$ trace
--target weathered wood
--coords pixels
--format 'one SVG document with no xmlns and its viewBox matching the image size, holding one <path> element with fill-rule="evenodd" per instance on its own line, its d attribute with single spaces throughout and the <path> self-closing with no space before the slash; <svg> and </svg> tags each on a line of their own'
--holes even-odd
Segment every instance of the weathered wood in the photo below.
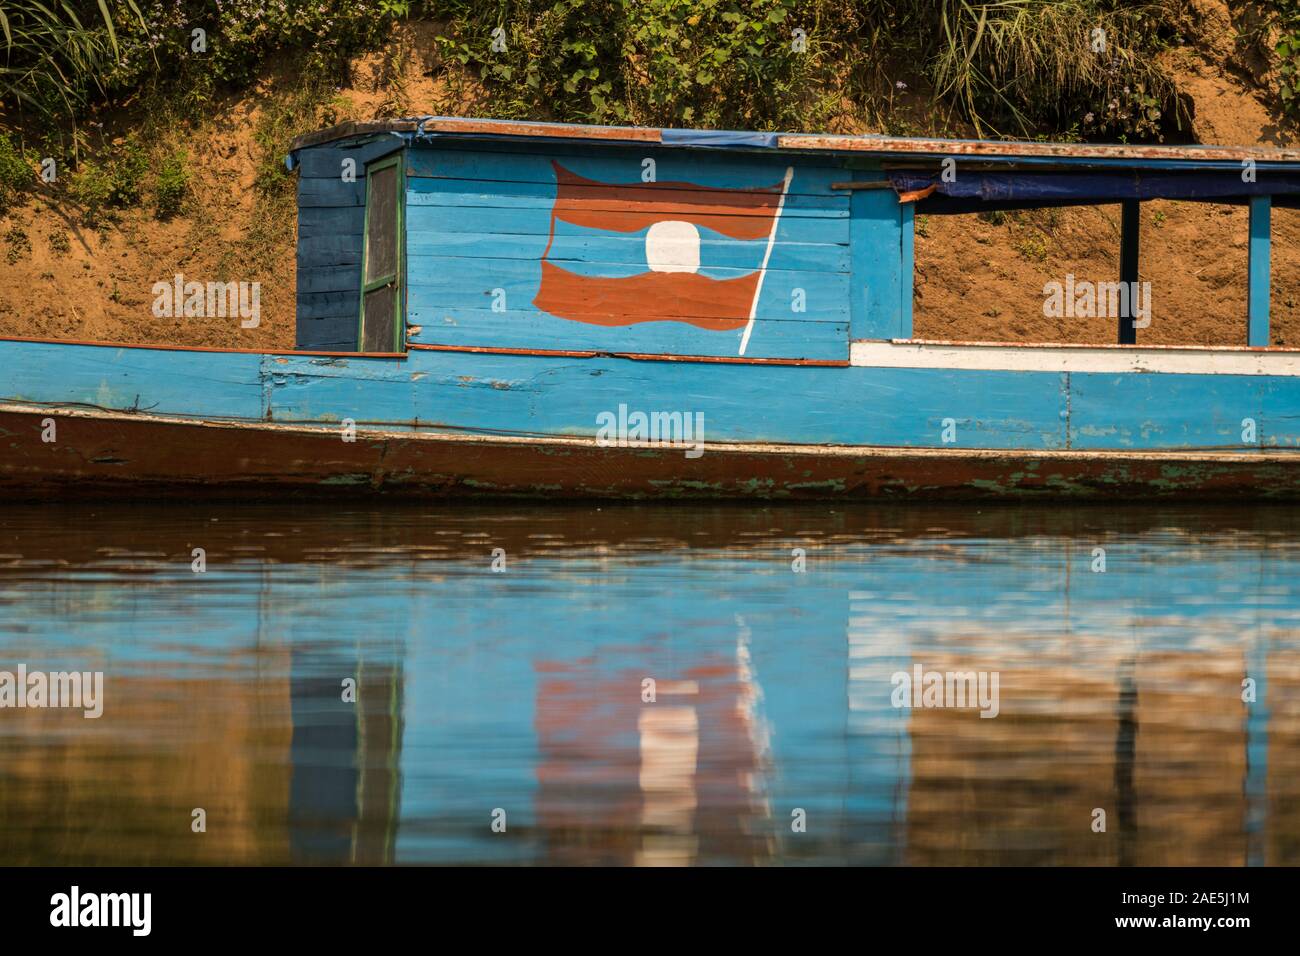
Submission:
<svg viewBox="0 0 1300 956">
<path fill-rule="evenodd" d="M 1300 150 L 1265 147 L 1232 146 L 1064 143 L 966 140 L 884 136 L 790 133 L 774 135 L 774 145 L 782 149 L 860 153 L 948 156 L 1021 157 L 1088 161 L 1097 159 L 1132 161 L 1148 159 L 1230 163 L 1237 166 L 1247 158 L 1258 163 L 1300 162 Z M 294 150 L 347 137 L 388 131 L 410 133 L 421 127 L 427 132 L 464 135 L 468 142 L 475 136 L 506 139 L 589 140 L 605 143 L 635 142 L 658 143 L 665 139 L 664 131 L 652 128 L 603 126 L 442 117 L 427 117 L 417 120 L 395 120 L 366 123 L 347 123 L 296 138 L 290 148 Z M 679 140 L 674 145 L 691 150 L 689 144 Z M 691 152 L 704 152 L 698 147 Z"/>
<path fill-rule="evenodd" d="M 1297 499 L 1300 473 L 1292 456 L 1065 452 L 1008 452 L 841 448 L 815 451 L 789 446 L 717 446 L 698 459 L 686 459 L 680 448 L 606 448 L 584 439 L 537 439 L 435 433 L 404 434 L 361 429 L 354 442 L 344 442 L 338 428 L 198 422 L 81 410 L 0 406 L 0 429 L 7 437 L 7 454 L 0 462 L 0 485 L 8 499 L 146 495 L 342 495 L 354 500 L 361 493 L 427 497 L 462 496 L 808 499 L 888 497 L 950 498 L 1169 497 Z M 57 415 L 59 442 L 42 442 L 44 421 Z"/>
<path fill-rule="evenodd" d="M 903 281 L 912 268 L 911 257 L 903 258 L 903 222 L 900 204 L 892 191 L 868 191 L 853 191 L 850 196 L 851 219 L 850 228 L 851 272 L 849 301 L 852 318 L 852 339 L 883 339 L 904 337 L 910 333 L 910 321 L 906 323 L 908 331 L 904 332 L 904 295 L 910 296 L 910 277 Z M 876 170 L 857 170 L 854 174 L 868 180 L 880 173 Z M 906 311 L 910 317 L 910 302 Z"/>
</svg>

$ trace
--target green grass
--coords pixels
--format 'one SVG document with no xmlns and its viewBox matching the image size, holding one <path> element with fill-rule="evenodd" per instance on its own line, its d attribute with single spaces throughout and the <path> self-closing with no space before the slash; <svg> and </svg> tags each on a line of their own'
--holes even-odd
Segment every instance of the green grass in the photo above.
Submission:
<svg viewBox="0 0 1300 956">
<path fill-rule="evenodd" d="M 96 0 L 92 3 L 73 3 L 66 0 L 6 0 L 0 8 L 0 36 L 4 41 L 5 57 L 0 66 L 0 101 L 13 102 L 47 119 L 57 116 L 74 116 L 93 90 L 104 91 L 99 79 L 111 69 L 120 55 L 118 32 L 106 0 Z M 135 0 L 122 0 L 114 5 L 132 15 L 148 31 Z M 84 20 L 78 11 L 94 10 Z"/>
<path fill-rule="evenodd" d="M 81 207 L 85 221 L 94 228 L 115 220 L 117 211 L 136 206 L 140 201 L 149 172 L 149 160 L 147 152 L 136 135 L 132 133 L 124 142 L 83 161 L 71 178 L 68 190 L 70 198 Z"/>
<path fill-rule="evenodd" d="M 8 264 L 13 265 L 25 257 L 30 256 L 32 250 L 29 237 L 25 229 L 17 225 L 13 225 L 3 237 L 7 247 L 5 257 Z"/>
<path fill-rule="evenodd" d="M 178 149 L 165 158 L 157 172 L 155 179 L 155 214 L 160 219 L 165 219 L 175 215 L 180 209 L 187 192 L 190 175 L 187 167 L 188 155 L 184 149 Z"/>
<path fill-rule="evenodd" d="M 15 203 L 19 196 L 34 184 L 34 172 L 21 155 L 8 135 L 0 133 L 0 214 L 4 213 L 9 207 Z"/>
</svg>

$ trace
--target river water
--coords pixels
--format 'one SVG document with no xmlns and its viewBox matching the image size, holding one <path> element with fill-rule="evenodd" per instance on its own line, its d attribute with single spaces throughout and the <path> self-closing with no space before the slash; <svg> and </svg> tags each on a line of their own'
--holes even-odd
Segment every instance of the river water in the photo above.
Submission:
<svg viewBox="0 0 1300 956">
<path fill-rule="evenodd" d="M 1300 514 L 1294 509 L 1048 507 L 401 505 L 125 505 L 13 507 L 0 511 L 0 672 L 102 672 L 101 717 L 73 707 L 0 708 L 0 864 L 378 863 L 561 864 L 1300 864 Z M 985 679 L 983 702 L 954 696 L 965 675 Z M 918 674 L 942 683 L 929 699 L 901 682 Z"/>
</svg>

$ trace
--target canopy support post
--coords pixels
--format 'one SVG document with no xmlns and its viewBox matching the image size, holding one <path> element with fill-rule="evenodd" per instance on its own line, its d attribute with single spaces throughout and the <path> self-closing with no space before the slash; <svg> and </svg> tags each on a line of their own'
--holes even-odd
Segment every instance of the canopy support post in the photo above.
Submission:
<svg viewBox="0 0 1300 956">
<path fill-rule="evenodd" d="M 1131 294 L 1138 288 L 1139 264 L 1140 205 L 1139 199 L 1123 200 L 1122 208 L 1120 263 L 1120 281 L 1130 293 L 1122 299 L 1130 303 L 1129 314 L 1118 316 L 1118 343 L 1122 345 L 1129 344 L 1136 344 L 1136 329 L 1134 325 L 1133 303 L 1135 297 Z"/>
<path fill-rule="evenodd" d="M 1251 196 L 1249 202 L 1248 325 L 1247 344 L 1251 347 L 1267 347 L 1270 343 L 1271 218 L 1271 195 Z"/>
</svg>

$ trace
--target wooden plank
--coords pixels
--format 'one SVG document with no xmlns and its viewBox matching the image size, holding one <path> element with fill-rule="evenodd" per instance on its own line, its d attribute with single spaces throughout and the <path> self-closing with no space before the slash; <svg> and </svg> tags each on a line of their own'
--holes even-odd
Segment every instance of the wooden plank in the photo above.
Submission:
<svg viewBox="0 0 1300 956">
<path fill-rule="evenodd" d="M 301 237 L 297 243 L 297 258 L 300 263 L 305 263 L 309 266 L 322 265 L 356 264 L 360 262 L 361 246 L 361 234 L 351 235 L 327 234 Z"/>
<path fill-rule="evenodd" d="M 1184 494 L 1222 499 L 1296 499 L 1300 493 L 1291 453 L 1255 454 L 952 450 L 716 444 L 698 458 L 685 458 L 682 447 L 600 447 L 589 438 L 476 435 L 426 429 L 377 430 L 363 425 L 356 442 L 341 442 L 336 426 L 182 420 L 156 415 L 5 405 L 0 406 L 0 433 L 10 437 L 8 453 L 0 462 L 0 485 L 7 500 L 142 496 L 188 501 L 202 495 L 287 498 L 304 495 L 417 497 L 486 496 L 737 499 L 952 498 L 1056 499 L 1062 497 L 1173 497 Z M 1165 601 L 1185 616 L 1207 608 L 1187 600 L 1224 572 L 1220 566 L 1194 562 Z M 1259 580 L 1266 593 L 1284 593 L 1294 569 L 1276 561 L 1264 563 Z M 1085 593 L 1074 608 L 1103 608 L 1097 574 L 1074 576 Z M 1007 567 L 993 562 L 987 581 L 958 580 L 958 588 L 973 593 L 994 589 Z M 1114 583 L 1121 593 L 1144 586 L 1139 575 L 1117 576 Z M 949 581 L 934 586 L 933 604 L 953 603 Z M 59 442 L 40 441 L 49 416 L 58 422 Z M 853 594 L 860 611 L 876 594 Z M 387 544 L 403 527 L 400 521 L 385 529 Z M 1026 634 L 1041 614 L 1023 613 Z M 919 566 L 908 574 L 932 582 Z M 1276 620 L 1287 622 L 1285 601 Z M 1035 611 L 1031 587 L 1026 610 Z M 1205 615 L 1219 612 L 1212 602 Z M 804 650 L 792 648 L 791 661 Z"/>
<path fill-rule="evenodd" d="M 0 396 L 7 401 L 74 404 L 92 407 L 194 417 L 222 417 L 260 420 L 264 411 L 261 366 L 264 356 L 256 353 L 181 351 L 19 342 L 8 342 L 3 347 L 8 360 L 0 371 Z"/>
<path fill-rule="evenodd" d="M 1064 448 L 1064 376 L 1050 373 L 1014 373 L 633 361 L 611 358 L 582 359 L 418 350 L 397 366 L 366 358 L 327 366 L 289 358 L 272 386 L 271 408 L 274 421 L 337 421 L 344 417 L 377 422 L 435 422 L 454 428 L 508 434 L 595 435 L 598 415 L 624 404 L 635 410 L 703 412 L 710 441 L 788 441 L 940 448 L 947 419 L 952 419 L 958 448 Z"/>
<path fill-rule="evenodd" d="M 793 165 L 795 172 L 789 191 L 790 195 L 830 196 L 843 202 L 846 198 L 831 191 L 831 183 L 844 178 L 844 171 L 837 163 L 813 162 L 797 157 L 739 155 L 727 153 L 707 153 L 679 149 L 593 150 L 549 145 L 533 151 L 456 148 L 450 144 L 439 144 L 438 148 L 413 147 L 405 156 L 409 180 L 416 183 L 423 179 L 492 182 L 534 183 L 555 186 L 554 159 L 579 176 L 610 183 L 642 183 L 645 159 L 653 159 L 655 179 L 659 182 L 691 183 L 703 188 L 762 188 L 780 182 L 787 166 Z"/>
<path fill-rule="evenodd" d="M 549 236 L 553 219 L 549 209 L 522 210 L 518 209 L 482 207 L 471 210 L 447 207 L 407 206 L 406 215 L 408 234 L 412 242 L 419 241 L 422 233 L 463 233 Z M 849 218 L 787 217 L 783 216 L 779 227 L 778 246 L 783 242 L 849 244 Z"/>
<path fill-rule="evenodd" d="M 561 233 L 558 222 L 555 236 L 477 233 L 417 233 L 408 244 L 408 257 L 459 257 L 527 260 L 541 260 L 543 253 L 550 261 L 595 261 L 648 268 L 645 244 L 647 230 L 631 234 L 608 234 L 575 228 Z M 848 273 L 850 265 L 849 248 L 843 245 L 781 242 L 779 262 L 782 268 L 798 271 Z M 734 268 L 752 267 L 761 257 L 763 244 L 723 237 L 715 238 L 701 237 L 701 263 Z"/>
<path fill-rule="evenodd" d="M 737 357 L 741 330 L 710 331 L 679 322 L 661 321 L 621 327 L 609 327 L 572 322 L 536 312 L 495 313 L 488 310 L 427 310 L 412 305 L 409 314 L 408 338 L 413 344 L 543 350 L 578 350 L 609 354 L 648 353 L 726 357 Z M 843 361 L 846 357 L 848 321 L 813 322 L 766 319 L 756 321 L 745 357 Z"/>
<path fill-rule="evenodd" d="M 359 307 L 359 288 L 360 278 L 358 270 L 356 290 L 349 291 L 303 293 L 297 296 L 297 314 L 299 321 L 316 318 L 325 318 L 348 314 L 357 317 Z"/>
<path fill-rule="evenodd" d="M 1271 196 L 1257 196 L 1250 199 L 1249 214 L 1248 303 L 1248 325 L 1247 344 L 1253 347 L 1267 347 L 1270 343 L 1271 223 Z"/>
<path fill-rule="evenodd" d="M 298 209 L 298 235 L 300 242 L 303 238 L 326 236 L 333 237 L 356 236 L 359 243 L 364 226 L 364 207 L 348 206 L 350 207 L 303 207 Z"/>
<path fill-rule="evenodd" d="M 1071 373 L 1070 378 L 1070 447 L 1084 449 L 1218 448 L 1251 450 L 1266 445 L 1293 445 L 1300 434 L 1300 391 L 1292 381 L 1264 376 Z M 1242 441 L 1247 418 L 1255 424 L 1256 443 Z"/>
<path fill-rule="evenodd" d="M 489 182 L 475 180 L 412 178 L 407 182 L 407 204 L 413 206 L 439 206 L 544 209 L 549 212 L 556 200 L 556 185 L 553 179 L 550 183 L 516 182 Z M 657 211 L 665 205 L 657 187 L 634 183 L 629 185 L 616 184 L 581 187 L 580 198 L 574 202 L 589 212 L 606 212 L 653 208 Z M 846 197 L 832 194 L 823 195 L 787 194 L 782 213 L 820 218 L 847 218 L 849 212 Z M 707 206 L 715 192 L 701 187 L 686 186 L 682 188 L 674 187 L 668 194 L 684 206 Z M 766 195 L 758 190 L 734 190 L 729 193 L 759 200 Z M 663 215 L 668 219 L 672 203 Z"/>
<path fill-rule="evenodd" d="M 365 187 L 364 180 L 352 183 L 331 179 L 300 179 L 298 186 L 298 207 L 303 208 L 316 208 L 365 206 Z"/>
<path fill-rule="evenodd" d="M 296 347 L 300 349 L 341 351 L 355 351 L 357 346 L 357 336 L 358 328 L 356 314 L 350 314 L 324 318 L 308 319 L 298 322 L 296 332 Z"/>
<path fill-rule="evenodd" d="M 495 267 L 483 267 L 474 260 L 445 260 L 448 264 L 442 269 L 415 271 L 413 263 L 408 286 L 408 308 L 436 314 L 459 310 L 490 309 L 496 301 L 506 310 L 534 311 L 540 315 L 546 311 L 534 305 L 540 293 L 538 263 L 508 263 L 508 267 L 500 267 L 506 260 L 485 260 Z M 779 318 L 810 322 L 848 322 L 848 277 L 839 274 L 790 272 L 769 269 L 757 305 L 757 313 L 766 318 Z M 714 314 L 709 307 L 718 293 L 709 286 L 696 284 L 670 298 L 639 303 L 636 312 L 626 317 L 643 319 L 659 316 Z M 626 304 L 624 296 L 613 297 L 608 284 L 576 285 L 569 298 L 571 312 L 601 320 L 608 317 L 611 324 L 629 324 L 621 321 Z M 578 327 L 567 330 L 576 335 L 585 334 Z M 803 306 L 803 312 L 793 311 L 798 304 Z M 847 355 L 847 336 L 843 348 Z"/>
<path fill-rule="evenodd" d="M 891 191 L 856 191 L 851 194 L 852 221 L 850 226 L 851 276 L 850 306 L 853 339 L 886 339 L 903 337 L 902 302 L 905 287 L 904 270 L 911 267 L 910 256 L 904 267 L 902 240 L 903 230 L 900 203 Z M 855 175 L 868 179 L 878 175 L 878 170 L 855 170 Z"/>
<path fill-rule="evenodd" d="M 358 262 L 351 265 L 324 265 L 297 269 L 297 291 L 299 296 L 321 293 L 342 292 L 357 292 L 360 287 L 360 266 Z"/>
<path fill-rule="evenodd" d="M 1268 375 L 1280 378 L 1300 378 L 1300 350 L 1154 346 L 1134 348 L 1115 346 L 1037 345 L 912 341 L 853 341 L 851 349 L 852 364 L 862 366 L 1037 371 L 1187 374 L 1218 375 Z"/>
</svg>

